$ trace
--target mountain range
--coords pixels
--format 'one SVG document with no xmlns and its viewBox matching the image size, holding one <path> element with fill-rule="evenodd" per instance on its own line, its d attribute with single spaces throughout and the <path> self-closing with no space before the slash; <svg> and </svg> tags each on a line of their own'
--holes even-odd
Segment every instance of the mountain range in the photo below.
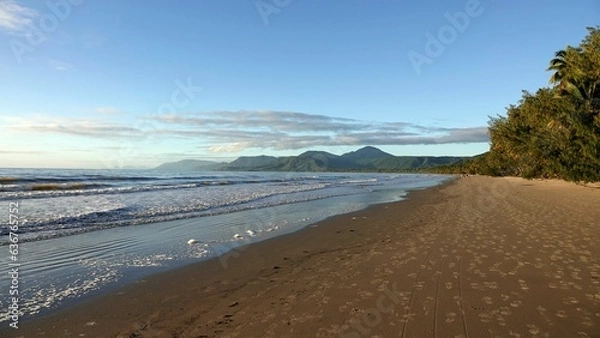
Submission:
<svg viewBox="0 0 600 338">
<path fill-rule="evenodd" d="M 434 156 L 395 156 L 372 146 L 368 146 L 342 155 L 337 155 L 322 151 L 308 151 L 296 156 L 279 157 L 260 155 L 262 156 L 243 156 L 229 163 L 222 163 L 189 159 L 176 162 L 165 163 L 157 167 L 158 170 L 215 170 L 238 171 L 411 171 L 445 165 L 450 165 L 469 158 L 470 157 Z"/>
</svg>

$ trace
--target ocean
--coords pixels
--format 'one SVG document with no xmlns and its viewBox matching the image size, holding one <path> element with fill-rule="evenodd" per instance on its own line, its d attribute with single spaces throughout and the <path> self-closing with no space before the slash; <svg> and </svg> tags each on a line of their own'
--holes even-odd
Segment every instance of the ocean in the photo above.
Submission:
<svg viewBox="0 0 600 338">
<path fill-rule="evenodd" d="M 371 205 L 402 200 L 410 190 L 422 189 L 440 184 L 451 178 L 443 175 L 353 173 L 215 172 L 136 170 L 0 169 L 0 277 L 0 322 L 9 320 L 12 312 L 18 311 L 20 317 L 26 319 L 71 305 L 146 276 L 221 255 L 232 250 L 239 250 L 248 244 L 295 231 L 332 216 L 362 209 Z M 18 301 L 13 300 L 16 290 Z"/>
</svg>

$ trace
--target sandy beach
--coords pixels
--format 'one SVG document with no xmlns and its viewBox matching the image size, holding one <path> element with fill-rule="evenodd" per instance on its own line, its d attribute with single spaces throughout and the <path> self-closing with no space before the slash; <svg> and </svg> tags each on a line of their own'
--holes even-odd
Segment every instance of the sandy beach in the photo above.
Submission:
<svg viewBox="0 0 600 338">
<path fill-rule="evenodd" d="M 411 193 L 407 201 L 375 206 L 365 210 L 332 218 L 295 233 L 247 246 L 215 259 L 147 278 L 109 294 L 51 315 L 21 324 L 18 330 L 2 327 L 1 337 L 424 337 L 600 337 L 600 190 L 559 181 L 530 181 L 514 178 L 467 177 L 438 187 Z"/>
</svg>

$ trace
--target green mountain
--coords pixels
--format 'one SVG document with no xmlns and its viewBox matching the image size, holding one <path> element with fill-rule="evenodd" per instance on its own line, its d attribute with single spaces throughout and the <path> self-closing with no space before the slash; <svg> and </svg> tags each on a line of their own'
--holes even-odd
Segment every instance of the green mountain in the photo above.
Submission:
<svg viewBox="0 0 600 338">
<path fill-rule="evenodd" d="M 388 158 L 395 157 L 395 156 L 388 153 L 384 152 L 379 149 L 375 147 L 370 146 L 366 146 L 356 151 L 350 152 L 342 155 L 341 157 L 348 160 L 354 161 L 375 160 Z"/>
<path fill-rule="evenodd" d="M 368 146 L 342 155 L 337 155 L 322 151 L 308 151 L 296 156 L 282 157 L 264 156 L 250 156 L 241 157 L 230 163 L 221 163 L 202 161 L 195 161 L 204 163 L 203 166 L 195 165 L 192 159 L 160 165 L 157 169 L 185 170 L 219 170 L 242 171 L 410 171 L 441 166 L 447 166 L 464 160 L 469 157 L 461 157 L 403 156 L 395 156 L 374 147 Z"/>
<path fill-rule="evenodd" d="M 262 170 L 259 168 L 268 167 L 278 160 L 278 157 L 260 155 L 262 156 L 247 157 L 247 156 L 237 158 L 237 159 L 232 162 L 223 166 L 222 169 L 227 170 L 237 170 L 241 171 L 246 170 Z"/>
<path fill-rule="evenodd" d="M 318 168 L 322 168 L 326 170 L 338 170 L 350 168 L 354 166 L 352 162 L 345 159 L 341 156 L 335 155 L 327 152 L 321 151 L 308 151 L 301 154 L 297 157 L 306 161 L 310 161 L 314 166 Z"/>
<path fill-rule="evenodd" d="M 367 146 L 356 151 L 347 153 L 341 156 L 346 162 L 351 163 L 358 169 L 365 170 L 391 170 L 403 167 L 401 166 L 395 166 L 390 162 L 398 158 L 398 157 L 382 151 L 376 147 Z"/>
</svg>

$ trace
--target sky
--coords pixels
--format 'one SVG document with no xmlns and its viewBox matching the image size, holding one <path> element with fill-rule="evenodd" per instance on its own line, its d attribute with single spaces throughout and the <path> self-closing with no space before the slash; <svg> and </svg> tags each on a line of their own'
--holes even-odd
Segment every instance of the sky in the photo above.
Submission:
<svg viewBox="0 0 600 338">
<path fill-rule="evenodd" d="M 150 168 L 162 163 L 186 159 L 229 161 L 241 156 L 266 155 L 283 156 L 296 155 L 309 149 L 341 154 L 370 144 L 395 155 L 442 155 L 471 156 L 489 150 L 487 126 L 489 116 L 504 115 L 508 106 L 517 103 L 524 90 L 533 91 L 548 85 L 547 64 L 557 50 L 580 43 L 587 33 L 586 27 L 600 25 L 600 0 L 555 1 L 475 0 L 372 1 L 362 0 L 199 0 L 195 1 L 121 0 L 0 0 L 0 168 Z"/>
</svg>

